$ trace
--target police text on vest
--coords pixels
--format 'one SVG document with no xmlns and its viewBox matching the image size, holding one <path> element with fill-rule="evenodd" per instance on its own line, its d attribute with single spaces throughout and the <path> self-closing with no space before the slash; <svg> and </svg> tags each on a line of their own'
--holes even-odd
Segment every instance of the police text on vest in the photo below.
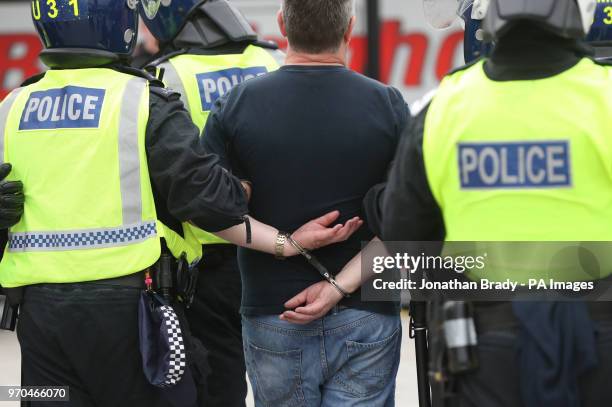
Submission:
<svg viewBox="0 0 612 407">
<path fill-rule="evenodd" d="M 571 185 L 570 155 L 569 142 L 565 141 L 543 141 L 539 142 L 485 143 L 460 143 L 458 147 L 459 175 L 462 188 L 467 189 L 504 188 L 533 188 L 562 187 Z"/>
<path fill-rule="evenodd" d="M 245 81 L 268 73 L 266 67 L 262 67 L 238 68 L 234 68 L 213 72 L 197 74 L 196 77 L 200 93 L 202 108 L 203 111 L 210 111 L 215 101 L 230 91 L 235 86 Z"/>
<path fill-rule="evenodd" d="M 21 117 L 19 129 L 25 130 L 71 128 L 98 128 L 105 93 L 104 89 L 87 88 L 74 86 L 68 86 L 60 89 L 51 89 L 43 91 L 32 92 L 27 101 Z"/>
</svg>

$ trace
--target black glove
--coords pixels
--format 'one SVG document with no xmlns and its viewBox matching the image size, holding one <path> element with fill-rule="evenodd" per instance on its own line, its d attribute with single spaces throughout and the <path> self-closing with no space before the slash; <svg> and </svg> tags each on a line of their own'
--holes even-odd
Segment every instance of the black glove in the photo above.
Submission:
<svg viewBox="0 0 612 407">
<path fill-rule="evenodd" d="M 25 197 L 23 191 L 23 184 L 19 181 L 4 181 L 10 172 L 12 168 L 11 164 L 6 163 L 0 165 L 0 229 L 6 229 L 18 223 L 24 211 L 24 205 Z"/>
</svg>

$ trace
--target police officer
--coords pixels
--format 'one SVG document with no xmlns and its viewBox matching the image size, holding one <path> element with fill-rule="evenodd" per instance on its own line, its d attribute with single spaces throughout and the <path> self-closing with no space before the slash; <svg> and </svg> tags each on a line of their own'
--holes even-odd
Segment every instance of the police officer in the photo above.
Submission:
<svg viewBox="0 0 612 407">
<path fill-rule="evenodd" d="M 194 123 L 202 131 L 214 102 L 238 83 L 277 69 L 283 56 L 273 43 L 258 41 L 256 34 L 241 13 L 226 0 L 175 0 L 166 5 L 162 2 L 156 18 L 150 19 L 143 7 L 142 18 L 151 32 L 160 42 L 161 54 L 151 65 L 158 69 L 166 86 L 180 93 Z M 246 372 L 243 350 L 240 311 L 241 295 L 241 282 L 238 267 L 236 246 L 193 226 L 189 226 L 203 245 L 204 259 L 199 265 L 200 270 L 195 299 L 187 314 L 192 333 L 208 348 L 211 371 L 208 382 L 208 395 L 201 401 L 202 405 L 223 407 L 244 406 L 247 393 Z"/>
<path fill-rule="evenodd" d="M 144 273 L 165 253 L 193 264 L 201 255 L 199 243 L 179 221 L 188 222 L 212 231 L 222 231 L 225 238 L 272 254 L 278 231 L 256 222 L 246 222 L 247 198 L 242 183 L 217 165 L 217 157 L 206 154 L 201 147 L 198 131 L 184 109 L 178 95 L 162 88 L 160 84 L 143 72 L 127 67 L 127 60 L 136 42 L 137 2 L 108 0 L 32 1 L 33 20 L 45 47 L 40 57 L 51 70 L 30 79 L 7 96 L 0 106 L 0 157 L 14 166 L 8 180 L 21 180 L 25 187 L 24 215 L 19 223 L 9 229 L 8 243 L 0 268 L 0 284 L 22 303 L 18 333 L 22 354 L 22 385 L 70 386 L 70 406 L 146 406 L 167 405 L 157 389 L 146 382 L 139 350 L 137 307 L 140 292 L 144 285 Z M 336 217 L 333 213 L 310 224 L 306 235 L 294 234 L 308 248 L 344 239 L 354 231 L 358 223 L 327 229 Z M 152 16 L 160 1 L 145 0 Z M 287 244 L 286 251 L 295 255 L 297 251 Z"/>
<path fill-rule="evenodd" d="M 610 241 L 612 237 L 612 191 L 609 118 L 612 84 L 610 68 L 592 60 L 583 41 L 594 20 L 596 0 L 493 0 L 489 1 L 458 1 L 460 14 L 467 13 L 466 51 L 474 51 L 473 42 L 483 40 L 496 43 L 490 58 L 482 58 L 449 74 L 416 115 L 413 125 L 400 147 L 385 191 L 374 191 L 371 197 L 382 196 L 382 210 L 370 210 L 382 218 L 382 237 L 389 241 Z M 608 303 L 501 303 L 476 304 L 476 328 L 478 332 L 478 368 L 449 380 L 455 384 L 444 392 L 452 398 L 436 397 L 447 405 L 470 406 L 604 406 L 612 395 L 609 379 L 612 375 L 611 341 L 612 333 L 612 309 Z M 441 10 L 429 10 L 429 15 L 443 17 Z M 445 12 L 456 13 L 455 5 Z M 425 7 L 437 7 L 432 0 Z M 602 269 L 604 278 L 610 272 Z"/>
</svg>

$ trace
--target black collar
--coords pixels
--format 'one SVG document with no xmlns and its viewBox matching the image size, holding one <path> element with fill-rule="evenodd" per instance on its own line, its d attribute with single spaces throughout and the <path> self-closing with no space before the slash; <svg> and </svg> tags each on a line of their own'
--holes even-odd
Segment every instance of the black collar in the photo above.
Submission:
<svg viewBox="0 0 612 407">
<path fill-rule="evenodd" d="M 497 81 L 528 80 L 541 79 L 557 75 L 573 67 L 583 58 L 592 54 L 592 50 L 585 43 L 575 40 L 562 38 L 542 29 L 527 24 L 515 27 L 502 37 L 496 45 L 491 57 L 486 61 L 484 69 L 487 76 L 491 79 Z"/>
</svg>

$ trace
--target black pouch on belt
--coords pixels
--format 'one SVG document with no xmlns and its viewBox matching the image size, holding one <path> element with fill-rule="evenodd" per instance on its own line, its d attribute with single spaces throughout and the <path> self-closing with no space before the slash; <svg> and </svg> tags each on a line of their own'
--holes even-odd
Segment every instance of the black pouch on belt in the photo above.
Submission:
<svg viewBox="0 0 612 407">
<path fill-rule="evenodd" d="M 146 279 L 147 289 L 142 291 L 139 306 L 139 323 L 140 345 L 144 373 L 149 383 L 161 389 L 164 397 L 176 407 L 191 407 L 196 405 L 197 399 L 197 391 L 192 374 L 188 366 L 187 353 L 184 333 L 174 308 L 166 299 L 151 289 L 151 280 L 147 272 Z"/>
<path fill-rule="evenodd" d="M 24 290 L 23 287 L 9 289 L 0 287 L 0 330 L 7 330 L 14 331 L 16 327 L 19 305 L 23 299 L 23 294 Z"/>
<path fill-rule="evenodd" d="M 183 304 L 185 308 L 190 308 L 193 302 L 197 285 L 197 281 L 199 273 L 198 265 L 197 263 L 189 264 L 184 253 L 178 261 L 178 268 L 176 274 L 176 294 L 177 300 Z"/>
</svg>

